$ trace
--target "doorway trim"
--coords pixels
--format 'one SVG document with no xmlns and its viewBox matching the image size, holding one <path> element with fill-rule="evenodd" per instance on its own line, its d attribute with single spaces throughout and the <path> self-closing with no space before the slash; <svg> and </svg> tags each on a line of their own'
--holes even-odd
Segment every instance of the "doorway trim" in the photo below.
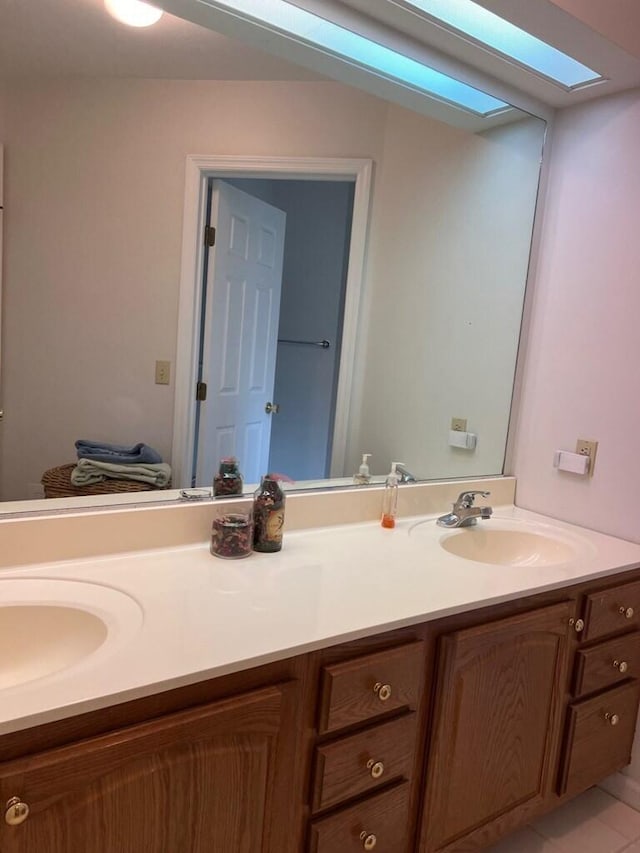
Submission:
<svg viewBox="0 0 640 853">
<path fill-rule="evenodd" d="M 318 158 L 304 157 L 256 157 L 216 155 L 188 155 L 186 164 L 176 360 L 172 454 L 173 481 L 180 488 L 191 471 L 193 457 L 196 402 L 195 397 L 195 380 L 198 364 L 198 338 L 200 331 L 203 278 L 204 246 L 203 234 L 206 223 L 207 182 L 210 177 L 257 178 L 291 180 L 332 180 L 353 181 L 355 185 L 350 247 L 349 251 L 342 336 L 330 471 L 333 477 L 344 471 L 354 374 L 357 336 L 362 298 L 373 163 L 371 159 Z"/>
</svg>

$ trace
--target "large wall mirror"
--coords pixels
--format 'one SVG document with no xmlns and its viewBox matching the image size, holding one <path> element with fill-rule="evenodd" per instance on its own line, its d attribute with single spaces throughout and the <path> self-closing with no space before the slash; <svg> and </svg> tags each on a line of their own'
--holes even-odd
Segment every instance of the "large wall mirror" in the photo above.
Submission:
<svg viewBox="0 0 640 853">
<path fill-rule="evenodd" d="M 149 30 L 129 30 L 108 17 L 100 0 L 34 0 L 29 4 L 7 3 L 0 12 L 0 141 L 4 146 L 4 209 L 0 456 L 0 500 L 10 503 L 39 497 L 43 472 L 74 462 L 76 439 L 154 446 L 169 464 L 175 455 L 176 371 L 180 367 L 179 304 L 184 265 L 185 169 L 188 156 L 371 163 L 357 307 L 350 329 L 351 350 L 343 350 L 354 215 L 359 214 L 355 173 L 272 175 L 238 169 L 207 175 L 205 211 L 208 218 L 229 196 L 243 205 L 248 197 L 284 214 L 281 296 L 274 328 L 252 339 L 253 379 L 268 359 L 267 337 L 275 359 L 273 387 L 261 404 L 275 403 L 268 454 L 258 465 L 282 471 L 300 483 L 349 482 L 366 451 L 373 475 L 385 476 L 392 460 L 402 461 L 418 480 L 500 474 L 503 467 L 545 124 L 542 120 L 511 109 L 499 121 L 465 130 L 277 59 L 223 35 L 167 14 Z M 202 245 L 201 292 L 192 344 L 202 356 L 240 321 L 231 302 L 215 310 L 213 271 L 216 250 Z M 192 429 L 212 418 L 196 409 L 195 382 L 207 381 L 210 407 L 223 384 L 197 359 L 193 372 Z M 176 487 L 209 486 L 211 469 L 180 463 Z M 462 419 L 477 438 L 475 450 L 450 446 L 451 419 Z M 334 443 L 339 386 L 347 374 L 350 388 L 338 453 Z M 156 384 L 157 361 L 169 363 L 169 384 Z M 243 464 L 243 449 L 217 442 L 210 458 L 234 449 Z M 190 435 L 196 449 L 204 439 Z"/>
</svg>

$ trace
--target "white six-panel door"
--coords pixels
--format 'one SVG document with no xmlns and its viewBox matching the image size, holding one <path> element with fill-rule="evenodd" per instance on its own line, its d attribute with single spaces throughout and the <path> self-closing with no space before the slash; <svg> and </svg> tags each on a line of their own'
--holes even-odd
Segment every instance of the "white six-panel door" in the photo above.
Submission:
<svg viewBox="0 0 640 853">
<path fill-rule="evenodd" d="M 215 246 L 211 248 L 207 275 L 202 378 L 207 385 L 207 400 L 201 404 L 197 443 L 196 480 L 198 486 L 210 485 L 221 457 L 237 456 L 246 483 L 255 483 L 267 471 L 272 416 L 264 409 L 273 399 L 286 214 L 276 208 L 218 179 L 213 184 L 210 225 L 216 229 Z"/>
</svg>

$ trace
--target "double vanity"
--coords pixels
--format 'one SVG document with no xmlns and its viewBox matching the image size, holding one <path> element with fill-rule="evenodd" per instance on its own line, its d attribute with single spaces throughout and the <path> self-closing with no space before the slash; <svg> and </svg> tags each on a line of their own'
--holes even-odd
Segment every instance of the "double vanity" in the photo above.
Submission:
<svg viewBox="0 0 640 853">
<path fill-rule="evenodd" d="M 283 552 L 236 561 L 215 560 L 203 540 L 0 569 L 0 806 L 0 849 L 5 853 L 131 853 L 146 849 L 150 853 L 347 853 L 369 849 L 389 853 L 458 853 L 485 849 L 505 835 L 625 766 L 630 759 L 640 693 L 640 546 L 552 520 L 509 505 L 494 505 L 492 518 L 470 527 L 443 529 L 421 496 L 424 485 L 401 490 L 426 512 L 402 515 L 393 531 L 373 520 L 288 531 Z M 204 507 L 140 509 L 139 521 L 204 518 Z M 379 500 L 380 490 L 370 489 L 360 502 Z M 316 496 L 316 500 L 340 502 L 339 494 Z M 296 496 L 291 496 L 288 509 L 296 520 Z"/>
</svg>

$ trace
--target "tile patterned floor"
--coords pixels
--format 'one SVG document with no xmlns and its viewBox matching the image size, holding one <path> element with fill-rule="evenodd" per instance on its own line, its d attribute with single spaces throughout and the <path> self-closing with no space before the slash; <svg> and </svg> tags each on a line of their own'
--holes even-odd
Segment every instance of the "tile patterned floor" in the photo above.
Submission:
<svg viewBox="0 0 640 853">
<path fill-rule="evenodd" d="M 490 848 L 490 853 L 640 853 L 640 813 L 597 788 L 592 788 L 584 794 L 552 813 L 537 820 L 523 830 Z"/>
</svg>

